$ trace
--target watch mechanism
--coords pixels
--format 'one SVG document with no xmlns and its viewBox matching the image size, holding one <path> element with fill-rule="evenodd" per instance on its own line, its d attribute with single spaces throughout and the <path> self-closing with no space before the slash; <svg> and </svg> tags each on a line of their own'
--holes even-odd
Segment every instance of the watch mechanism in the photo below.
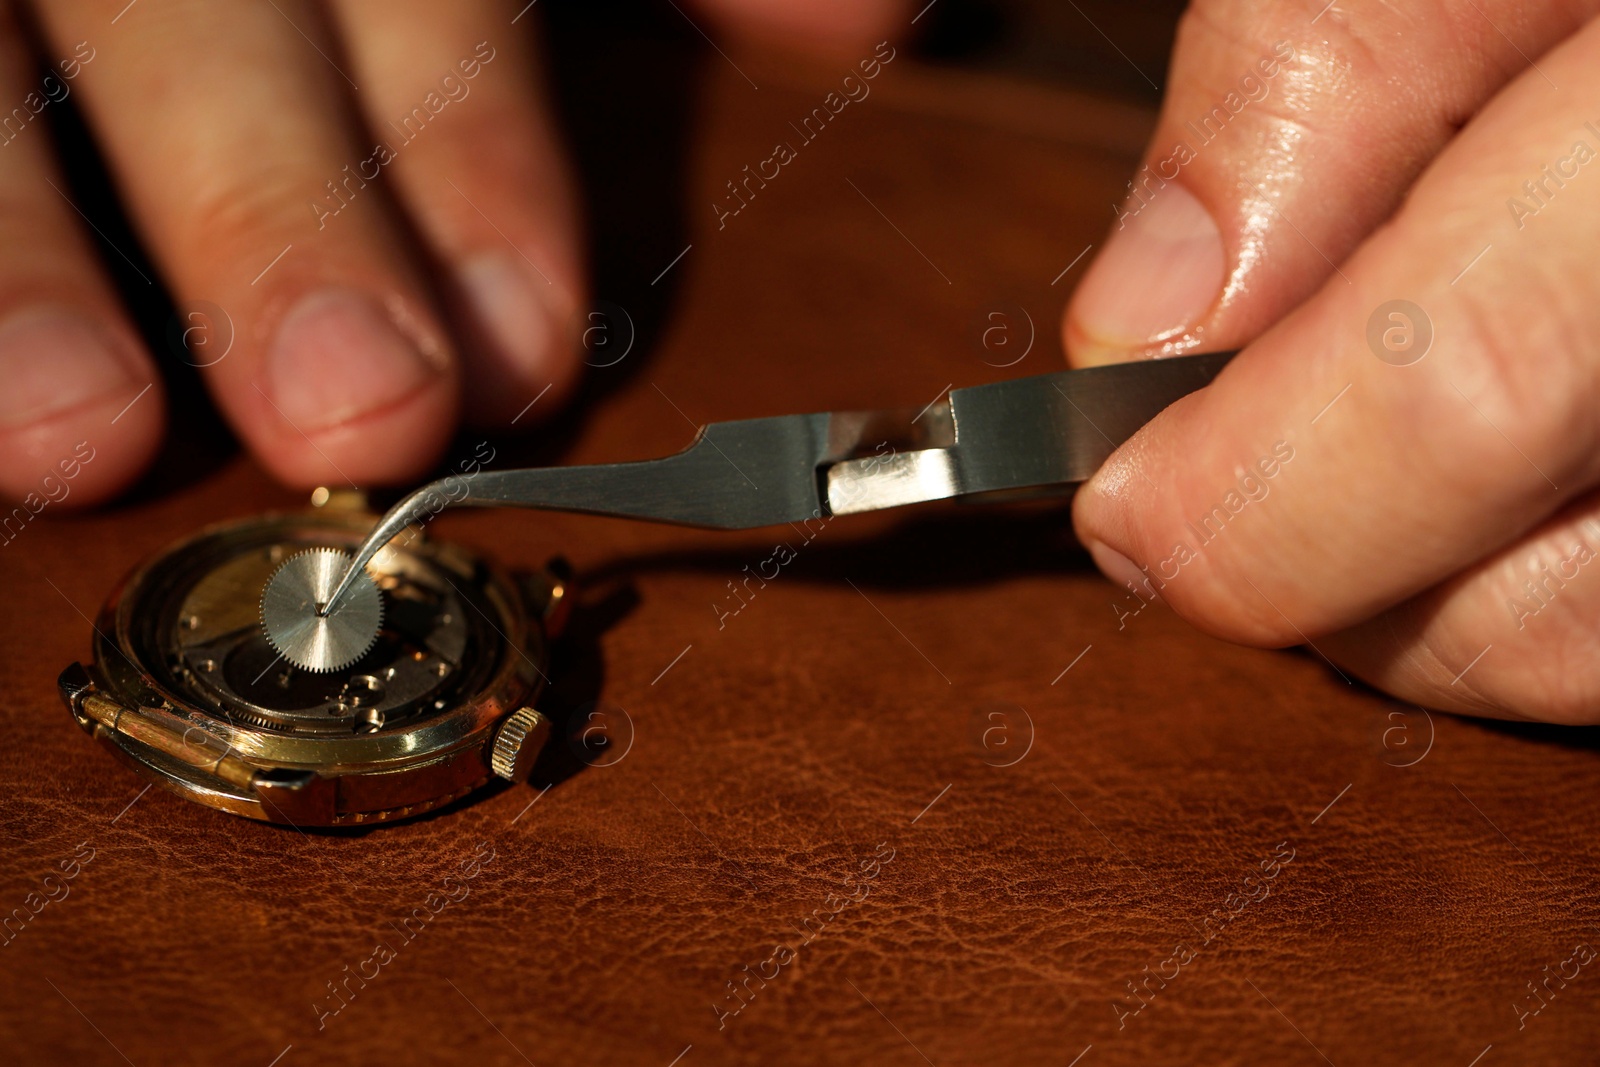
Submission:
<svg viewBox="0 0 1600 1067">
<path fill-rule="evenodd" d="M 571 577 L 562 562 L 517 582 L 463 548 L 413 533 L 384 547 L 327 617 L 303 608 L 325 596 L 376 519 L 367 513 L 326 508 L 318 512 L 251 519 L 205 530 L 141 566 L 113 592 L 96 623 L 91 664 L 73 664 L 60 677 L 61 692 L 79 724 L 140 773 L 191 799 L 249 817 L 303 826 L 377 823 L 430 811 L 487 783 L 492 775 L 523 781 L 548 732 L 548 722 L 532 706 L 546 678 L 547 639 L 563 617 Z"/>
</svg>

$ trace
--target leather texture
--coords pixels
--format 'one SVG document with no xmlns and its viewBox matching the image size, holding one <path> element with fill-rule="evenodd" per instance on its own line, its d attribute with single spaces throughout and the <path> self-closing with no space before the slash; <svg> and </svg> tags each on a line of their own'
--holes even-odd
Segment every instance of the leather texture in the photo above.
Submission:
<svg viewBox="0 0 1600 1067">
<path fill-rule="evenodd" d="M 547 704 L 568 725 L 603 715 L 615 746 L 588 766 L 557 736 L 531 787 L 504 788 L 423 819 L 361 833 L 307 833 L 249 822 L 149 789 L 72 724 L 53 688 L 58 670 L 87 651 L 88 620 L 115 581 L 147 554 L 210 521 L 301 503 L 237 454 L 167 478 L 116 509 L 80 516 L 45 513 L 0 550 L 2 911 L 29 910 L 0 947 L 0 1061 L 9 1064 L 822 1064 L 1543 1064 L 1594 1062 L 1600 1034 L 1600 975 L 1576 946 L 1597 945 L 1596 734 L 1430 716 L 1345 681 L 1314 653 L 1243 650 L 1197 635 L 1158 602 L 1134 614 L 1073 544 L 1063 503 L 997 508 L 946 506 L 754 533 L 722 534 L 572 516 L 451 512 L 431 527 L 523 567 L 564 552 L 586 584 Z M 1121 104 L 923 67 L 905 52 L 719 230 L 714 204 L 815 106 L 841 74 L 747 68 L 759 91 L 713 54 L 679 117 L 694 130 L 684 159 L 656 154 L 675 131 L 643 121 L 581 129 L 602 263 L 598 294 L 633 313 L 639 343 L 619 365 L 591 371 L 594 398 L 527 457 L 589 463 L 665 454 L 688 443 L 692 421 L 825 409 L 923 405 L 946 388 L 1059 368 L 1058 313 L 1083 265 L 1054 278 L 1103 232 L 1152 116 Z M 615 78 L 619 114 L 652 94 L 635 65 L 658 55 L 645 41 L 593 70 L 590 86 Z M 629 192 L 648 187 L 683 214 L 662 224 Z M 1002 311 L 1013 347 L 983 343 Z"/>
</svg>

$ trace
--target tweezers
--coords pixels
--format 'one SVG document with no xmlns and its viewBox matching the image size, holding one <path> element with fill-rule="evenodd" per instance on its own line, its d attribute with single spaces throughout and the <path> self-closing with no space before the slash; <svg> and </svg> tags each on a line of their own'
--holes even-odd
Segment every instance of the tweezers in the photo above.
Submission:
<svg viewBox="0 0 1600 1067">
<path fill-rule="evenodd" d="M 1044 374 L 954 390 L 919 413 L 911 409 L 811 413 L 711 423 L 682 452 L 647 461 L 479 472 L 442 479 L 412 492 L 386 513 L 362 544 L 319 615 L 335 608 L 354 576 L 401 530 L 444 507 L 515 507 L 584 513 L 728 530 L 753 528 L 940 500 L 1012 496 L 1023 490 L 1045 490 L 1087 480 L 1116 448 L 1172 402 L 1212 382 L 1233 352 L 1134 362 Z"/>
</svg>

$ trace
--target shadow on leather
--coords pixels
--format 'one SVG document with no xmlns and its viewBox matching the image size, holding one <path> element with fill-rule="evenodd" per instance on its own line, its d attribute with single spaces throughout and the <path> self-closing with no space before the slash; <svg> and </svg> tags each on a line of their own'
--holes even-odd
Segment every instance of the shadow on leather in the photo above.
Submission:
<svg viewBox="0 0 1600 1067">
<path fill-rule="evenodd" d="M 970 507 L 948 504 L 910 515 L 882 533 L 852 533 L 848 516 L 771 528 L 766 542 L 755 542 L 741 533 L 738 546 L 716 546 L 715 539 L 729 535 L 708 531 L 706 548 L 622 556 L 590 568 L 580 579 L 590 586 L 645 574 L 695 572 L 739 578 L 769 556 L 774 546 L 787 545 L 795 556 L 782 572 L 797 582 L 844 584 L 847 579 L 865 587 L 892 589 L 962 588 L 1032 575 L 1094 573 L 1093 565 L 1072 534 L 1069 513 L 1058 501 L 1047 504 Z"/>
</svg>

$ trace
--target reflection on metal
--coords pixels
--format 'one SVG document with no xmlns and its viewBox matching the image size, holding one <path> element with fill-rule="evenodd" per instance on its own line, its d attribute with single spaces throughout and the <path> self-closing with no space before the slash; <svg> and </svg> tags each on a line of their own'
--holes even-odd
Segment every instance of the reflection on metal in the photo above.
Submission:
<svg viewBox="0 0 1600 1067">
<path fill-rule="evenodd" d="M 524 778 L 549 729 L 530 712 L 541 694 L 548 663 L 546 634 L 560 625 L 571 572 L 563 562 L 517 581 L 460 546 L 421 538 L 377 552 L 367 580 L 333 618 L 382 611 L 381 633 L 361 637 L 358 658 L 342 667 L 318 672 L 295 667 L 263 633 L 258 597 L 274 576 L 269 602 L 285 596 L 293 615 L 303 598 L 322 598 L 376 518 L 369 513 L 323 508 L 313 513 L 265 516 L 209 528 L 140 566 L 112 592 L 91 633 L 92 660 L 68 666 L 57 679 L 62 696 L 77 724 L 144 777 L 190 799 L 244 816 L 303 827 L 381 823 L 421 814 L 468 794 L 501 770 Z"/>
<path fill-rule="evenodd" d="M 269 580 L 260 600 L 263 629 L 273 648 L 291 663 L 306 670 L 325 672 L 341 669 L 355 663 L 373 646 L 382 623 L 383 601 L 377 586 L 364 570 L 335 609 L 325 613 L 318 610 L 328 600 L 335 582 L 344 575 L 350 556 L 335 548 L 316 548 L 286 558 Z"/>
<path fill-rule="evenodd" d="M 957 390 L 919 416 L 909 410 L 804 414 L 709 424 L 681 453 L 655 460 L 601 465 L 483 472 L 468 481 L 465 495 L 453 500 L 454 506 L 517 507 L 580 512 L 723 529 L 749 528 L 1000 491 L 1054 487 L 1087 479 L 1116 447 L 1173 401 L 1209 383 L 1232 356 L 1231 352 L 1058 372 Z M 448 496 L 439 482 L 410 494 L 386 515 L 358 551 L 325 610 L 342 601 L 351 582 L 381 546 Z"/>
</svg>

